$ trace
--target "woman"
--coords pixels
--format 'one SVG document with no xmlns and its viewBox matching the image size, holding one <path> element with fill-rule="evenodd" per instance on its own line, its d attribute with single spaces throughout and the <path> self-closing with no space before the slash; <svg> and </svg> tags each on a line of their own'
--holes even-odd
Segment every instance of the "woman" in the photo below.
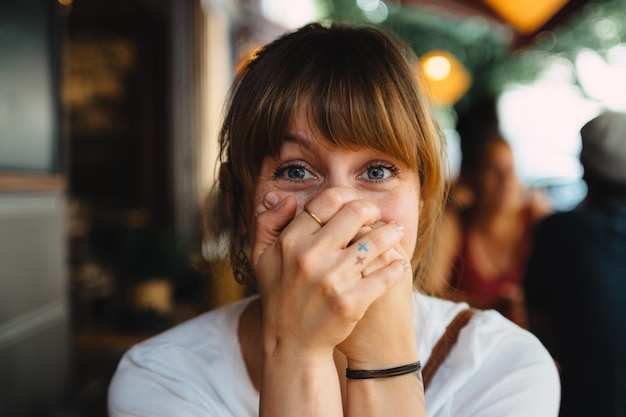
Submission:
<svg viewBox="0 0 626 417">
<path fill-rule="evenodd" d="M 465 301 L 476 308 L 497 310 L 521 326 L 528 326 L 522 288 L 522 280 L 529 255 L 535 225 L 550 212 L 549 203 L 537 192 L 531 193 L 524 189 L 515 172 L 513 151 L 507 141 L 498 135 L 490 135 L 463 150 L 462 173 L 458 188 L 467 190 L 464 194 L 472 197 L 463 205 L 452 199 L 444 220 L 437 251 L 439 274 L 443 279 L 431 285 L 432 292 L 455 301 Z"/>
<path fill-rule="evenodd" d="M 421 282 L 429 264 L 428 247 L 444 197 L 444 178 L 439 137 L 420 92 L 410 49 L 377 29 L 310 25 L 270 43 L 240 72 L 231 95 L 220 136 L 222 161 L 220 187 L 231 238 L 231 257 L 236 278 L 259 289 L 259 295 L 216 309 L 132 348 L 123 358 L 110 387 L 109 409 L 112 416 L 384 416 L 507 415 L 556 416 L 559 397 L 558 376 L 549 355 L 533 335 L 510 324 L 495 312 L 478 312 L 462 330 L 439 371 L 431 379 L 425 368 L 424 380 L 431 383 L 425 392 L 419 361 L 429 370 L 433 348 L 451 320 L 468 306 L 427 297 L 411 288 Z"/>
</svg>

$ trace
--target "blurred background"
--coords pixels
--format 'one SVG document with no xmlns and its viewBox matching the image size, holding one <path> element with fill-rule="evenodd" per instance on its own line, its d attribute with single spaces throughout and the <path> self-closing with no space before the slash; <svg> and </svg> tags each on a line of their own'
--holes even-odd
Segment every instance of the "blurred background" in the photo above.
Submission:
<svg viewBox="0 0 626 417">
<path fill-rule="evenodd" d="M 435 105 L 434 111 L 448 139 L 451 182 L 458 173 L 460 142 L 495 120 L 515 151 L 518 172 L 527 187 L 545 190 L 556 210 L 572 209 L 585 194 L 578 157 L 580 126 L 605 109 L 626 111 L 626 0 L 25 0 L 0 1 L 0 416 L 106 416 L 106 388 L 121 354 L 133 344 L 194 315 L 242 296 L 223 259 L 223 243 L 203 240 L 203 210 L 215 179 L 217 150 L 216 140 L 223 100 L 236 70 L 256 49 L 290 28 L 315 20 L 381 25 L 399 33 L 416 51 Z"/>
</svg>

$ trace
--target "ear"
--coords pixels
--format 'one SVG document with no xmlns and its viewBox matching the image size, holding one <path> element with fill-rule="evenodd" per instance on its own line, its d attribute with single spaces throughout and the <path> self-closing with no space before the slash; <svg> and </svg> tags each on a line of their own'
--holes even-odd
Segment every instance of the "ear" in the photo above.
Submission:
<svg viewBox="0 0 626 417">
<path fill-rule="evenodd" d="M 236 191 L 233 182 L 230 163 L 225 162 L 220 165 L 218 176 L 219 188 L 222 197 L 224 201 L 223 204 L 228 221 L 231 224 L 235 227 L 237 234 L 243 235 L 247 234 L 247 225 L 244 219 L 240 214 L 244 212 L 243 203 L 242 201 L 237 201 L 235 195 Z M 238 211 L 237 208 L 238 204 L 240 206 Z"/>
</svg>

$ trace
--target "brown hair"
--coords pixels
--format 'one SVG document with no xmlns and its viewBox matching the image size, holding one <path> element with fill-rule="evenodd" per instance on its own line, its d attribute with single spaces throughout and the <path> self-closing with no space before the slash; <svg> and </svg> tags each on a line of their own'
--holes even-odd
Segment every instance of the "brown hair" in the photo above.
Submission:
<svg viewBox="0 0 626 417">
<path fill-rule="evenodd" d="M 427 253 L 435 225 L 442 211 L 445 180 L 442 137 L 428 110 L 428 103 L 418 85 L 415 55 L 406 44 L 394 36 L 372 27 L 351 27 L 336 24 L 326 27 L 319 24 L 311 24 L 283 36 L 261 49 L 253 60 L 239 72 L 231 90 L 220 135 L 220 161 L 226 171 L 220 184 L 222 209 L 227 215 L 230 236 L 231 260 L 235 259 L 241 226 L 248 220 L 257 177 L 264 157 L 278 155 L 288 126 L 298 106 L 305 106 L 314 125 L 332 143 L 349 148 L 367 147 L 382 151 L 398 158 L 419 173 L 423 203 L 416 246 L 412 261 L 417 274 L 423 272 L 423 257 Z"/>
</svg>

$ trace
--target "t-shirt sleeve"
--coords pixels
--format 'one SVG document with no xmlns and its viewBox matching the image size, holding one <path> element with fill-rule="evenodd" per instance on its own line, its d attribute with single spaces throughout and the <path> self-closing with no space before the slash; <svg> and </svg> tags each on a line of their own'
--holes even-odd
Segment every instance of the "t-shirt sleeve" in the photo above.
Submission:
<svg viewBox="0 0 626 417">
<path fill-rule="evenodd" d="M 526 335 L 512 336 L 502 339 L 498 346 L 491 352 L 481 371 L 487 377 L 480 379 L 475 388 L 478 393 L 482 393 L 481 397 L 475 403 L 472 412 L 467 416 L 478 417 L 503 416 L 510 417 L 556 417 L 558 413 L 560 400 L 560 381 L 555 363 L 539 341 Z"/>
<path fill-rule="evenodd" d="M 201 390 L 207 390 L 207 386 L 199 387 L 192 378 L 177 369 L 174 362 L 171 367 L 165 362 L 149 356 L 139 350 L 132 349 L 123 356 L 109 386 L 108 397 L 108 409 L 110 417 L 170 417 L 225 416 L 223 410 L 217 410 L 214 403 L 208 401 L 211 397 Z"/>
<path fill-rule="evenodd" d="M 435 376 L 430 388 L 434 390 L 427 399 L 432 401 L 429 416 L 438 417 L 557 417 L 560 403 L 560 381 L 555 362 L 540 341 L 532 334 L 507 320 L 495 311 L 485 311 L 475 316 L 461 332 L 457 343 Z"/>
</svg>

